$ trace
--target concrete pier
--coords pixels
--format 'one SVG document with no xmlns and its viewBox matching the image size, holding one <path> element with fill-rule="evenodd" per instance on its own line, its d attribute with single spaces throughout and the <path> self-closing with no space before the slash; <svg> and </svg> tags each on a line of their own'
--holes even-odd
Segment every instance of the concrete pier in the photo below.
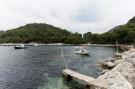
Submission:
<svg viewBox="0 0 135 89">
<path fill-rule="evenodd" d="M 66 78 L 70 77 L 69 78 L 73 77 L 72 78 L 80 80 L 85 82 L 87 85 L 86 84 L 86 89 L 107 89 L 108 86 L 106 82 L 102 80 L 98 80 L 92 77 L 78 73 L 69 69 L 65 69 L 64 68 L 63 73 Z"/>
</svg>

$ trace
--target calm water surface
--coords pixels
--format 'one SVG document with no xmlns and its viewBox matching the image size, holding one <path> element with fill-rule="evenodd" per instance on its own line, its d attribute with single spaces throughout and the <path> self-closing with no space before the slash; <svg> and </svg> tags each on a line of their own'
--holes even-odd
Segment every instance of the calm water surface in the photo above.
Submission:
<svg viewBox="0 0 135 89">
<path fill-rule="evenodd" d="M 65 67 L 63 58 L 61 55 L 61 50 L 63 50 L 68 66 L 71 69 L 78 72 L 95 77 L 99 75 L 100 74 L 100 70 L 97 70 L 99 69 L 95 67 L 95 64 L 99 62 L 104 60 L 106 58 L 113 55 L 115 51 L 115 49 L 110 47 L 86 47 L 87 49 L 91 51 L 91 56 L 86 56 L 78 55 L 74 53 L 75 49 L 75 46 L 41 46 L 29 47 L 28 49 L 16 50 L 12 47 L 6 47 L 0 46 L 0 89 L 82 89 L 82 86 L 77 81 L 65 82 L 62 77 L 62 71 Z"/>
</svg>

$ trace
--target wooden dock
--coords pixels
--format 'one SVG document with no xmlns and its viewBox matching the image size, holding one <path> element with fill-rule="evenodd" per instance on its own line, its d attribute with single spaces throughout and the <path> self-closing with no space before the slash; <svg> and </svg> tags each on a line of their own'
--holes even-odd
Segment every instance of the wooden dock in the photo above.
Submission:
<svg viewBox="0 0 135 89">
<path fill-rule="evenodd" d="M 64 68 L 63 73 L 65 76 L 65 77 L 69 76 L 76 79 L 83 81 L 86 83 L 87 83 L 88 86 L 89 84 L 89 88 L 86 89 L 107 89 L 108 86 L 106 82 L 102 80 L 98 80 L 92 77 L 78 73 L 69 69 L 65 69 Z"/>
</svg>

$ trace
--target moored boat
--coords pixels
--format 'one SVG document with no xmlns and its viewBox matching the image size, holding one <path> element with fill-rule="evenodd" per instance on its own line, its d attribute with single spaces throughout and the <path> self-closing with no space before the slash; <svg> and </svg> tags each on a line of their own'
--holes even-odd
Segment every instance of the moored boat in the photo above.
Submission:
<svg viewBox="0 0 135 89">
<path fill-rule="evenodd" d="M 28 47 L 22 44 L 20 45 L 18 45 L 13 48 L 18 49 L 26 49 Z"/>
<path fill-rule="evenodd" d="M 75 50 L 75 53 L 78 54 L 85 55 L 89 55 L 90 51 L 87 50 L 80 47 L 79 49 Z"/>
<path fill-rule="evenodd" d="M 123 56 L 120 52 L 119 54 L 118 45 L 117 41 L 116 40 L 116 44 L 117 50 L 115 56 L 116 59 L 122 59 L 122 55 Z"/>
</svg>

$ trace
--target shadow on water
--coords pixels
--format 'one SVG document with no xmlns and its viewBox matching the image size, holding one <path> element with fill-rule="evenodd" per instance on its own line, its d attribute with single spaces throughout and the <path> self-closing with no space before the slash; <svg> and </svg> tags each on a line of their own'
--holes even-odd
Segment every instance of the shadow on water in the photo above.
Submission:
<svg viewBox="0 0 135 89">
<path fill-rule="evenodd" d="M 88 57 L 92 57 L 91 56 L 90 54 L 85 54 L 87 55 L 79 55 L 83 58 Z"/>
<path fill-rule="evenodd" d="M 45 81 L 43 85 L 43 83 L 39 85 L 36 89 L 84 89 L 84 86 L 85 84 L 79 81 L 77 81 L 73 79 L 69 81 L 67 81 L 63 78 L 48 78 L 49 81 L 45 83 Z M 34 87 L 34 89 L 35 89 L 35 88 Z"/>
<path fill-rule="evenodd" d="M 68 88 L 71 89 L 84 89 L 84 84 L 80 83 L 77 81 L 76 81 L 73 79 L 69 81 L 67 81 L 63 79 L 65 86 L 66 84 Z"/>
</svg>

